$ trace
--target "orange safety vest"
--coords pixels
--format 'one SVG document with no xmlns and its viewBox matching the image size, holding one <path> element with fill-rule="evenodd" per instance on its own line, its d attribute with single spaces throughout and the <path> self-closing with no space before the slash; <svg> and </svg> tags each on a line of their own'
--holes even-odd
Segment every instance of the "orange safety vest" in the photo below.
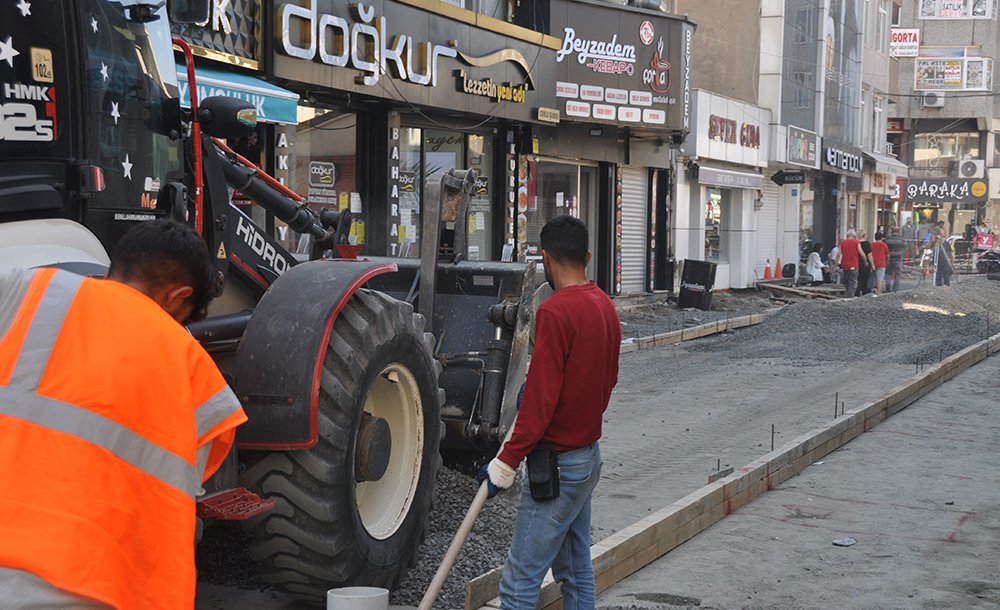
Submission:
<svg viewBox="0 0 1000 610">
<path fill-rule="evenodd" d="M 0 566 L 32 573 L 58 589 L 120 609 L 192 609 L 195 596 L 195 500 L 202 484 L 221 464 L 234 441 L 235 427 L 247 419 L 213 361 L 189 333 L 146 295 L 115 281 L 88 279 L 63 271 L 45 269 L 0 275 Z"/>
</svg>

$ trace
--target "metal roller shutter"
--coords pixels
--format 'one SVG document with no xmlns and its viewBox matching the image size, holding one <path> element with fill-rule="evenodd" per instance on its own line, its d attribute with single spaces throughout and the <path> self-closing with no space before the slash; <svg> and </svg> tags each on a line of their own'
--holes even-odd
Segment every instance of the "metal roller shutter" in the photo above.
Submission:
<svg viewBox="0 0 1000 610">
<path fill-rule="evenodd" d="M 643 168 L 634 168 L 624 167 L 622 177 L 622 293 L 634 293 L 647 292 L 646 277 L 648 267 L 647 244 L 649 240 L 648 223 L 648 189 L 647 170 Z"/>
<path fill-rule="evenodd" d="M 770 175 L 766 175 L 762 191 L 762 206 L 756 213 L 756 248 L 754 266 L 757 274 L 762 278 L 764 269 L 767 259 L 769 259 L 773 269 L 779 249 L 778 203 L 779 199 L 779 187 L 770 179 Z M 782 261 L 786 263 L 795 261 Z"/>
</svg>

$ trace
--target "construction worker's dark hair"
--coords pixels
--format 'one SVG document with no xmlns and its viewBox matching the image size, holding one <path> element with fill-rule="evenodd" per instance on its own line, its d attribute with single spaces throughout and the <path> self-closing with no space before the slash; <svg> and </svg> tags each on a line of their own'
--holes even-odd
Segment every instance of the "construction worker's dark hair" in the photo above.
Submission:
<svg viewBox="0 0 1000 610">
<path fill-rule="evenodd" d="M 193 306 L 191 320 L 198 320 L 206 317 L 208 304 L 215 295 L 215 273 L 206 243 L 193 228 L 168 219 L 159 219 L 141 223 L 129 229 L 120 240 L 114 250 L 108 275 L 127 280 L 136 280 L 153 287 L 176 283 L 192 286 L 194 291 L 190 299 Z"/>
<path fill-rule="evenodd" d="M 547 222 L 542 229 L 540 236 L 540 247 L 559 263 L 570 264 L 586 265 L 589 239 L 587 226 L 580 220 L 572 216 L 565 215 L 554 218 Z"/>
</svg>

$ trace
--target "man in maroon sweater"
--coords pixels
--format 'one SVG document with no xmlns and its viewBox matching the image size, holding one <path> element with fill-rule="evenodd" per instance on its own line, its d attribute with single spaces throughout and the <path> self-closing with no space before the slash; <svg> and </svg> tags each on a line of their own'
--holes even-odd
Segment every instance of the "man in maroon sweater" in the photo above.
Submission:
<svg viewBox="0 0 1000 610">
<path fill-rule="evenodd" d="M 502 610 L 534 610 L 544 575 L 551 566 L 555 579 L 560 582 L 565 610 L 594 609 L 595 589 L 590 552 L 591 495 L 599 479 L 601 464 L 599 442 L 602 431 L 602 418 L 617 380 L 621 327 L 614 305 L 604 292 L 586 278 L 585 269 L 590 259 L 587 228 L 579 219 L 564 215 L 548 222 L 540 233 L 545 277 L 556 293 L 539 307 L 536 320 L 535 348 L 513 432 L 495 459 L 481 469 L 479 481 L 489 478 L 491 496 L 511 485 L 520 462 L 539 445 L 547 445 L 558 453 L 559 496 L 549 500 L 534 500 L 525 481 L 512 544 L 506 560 L 500 590 Z"/>
</svg>

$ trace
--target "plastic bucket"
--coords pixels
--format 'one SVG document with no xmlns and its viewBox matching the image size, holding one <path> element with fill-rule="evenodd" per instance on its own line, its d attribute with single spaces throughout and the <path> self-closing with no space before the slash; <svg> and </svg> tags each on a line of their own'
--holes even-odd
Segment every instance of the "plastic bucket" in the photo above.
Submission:
<svg viewBox="0 0 1000 610">
<path fill-rule="evenodd" d="M 388 610 L 389 604 L 389 593 L 387 589 L 374 587 L 346 587 L 342 588 L 332 589 L 327 592 L 327 610 Z"/>
</svg>

